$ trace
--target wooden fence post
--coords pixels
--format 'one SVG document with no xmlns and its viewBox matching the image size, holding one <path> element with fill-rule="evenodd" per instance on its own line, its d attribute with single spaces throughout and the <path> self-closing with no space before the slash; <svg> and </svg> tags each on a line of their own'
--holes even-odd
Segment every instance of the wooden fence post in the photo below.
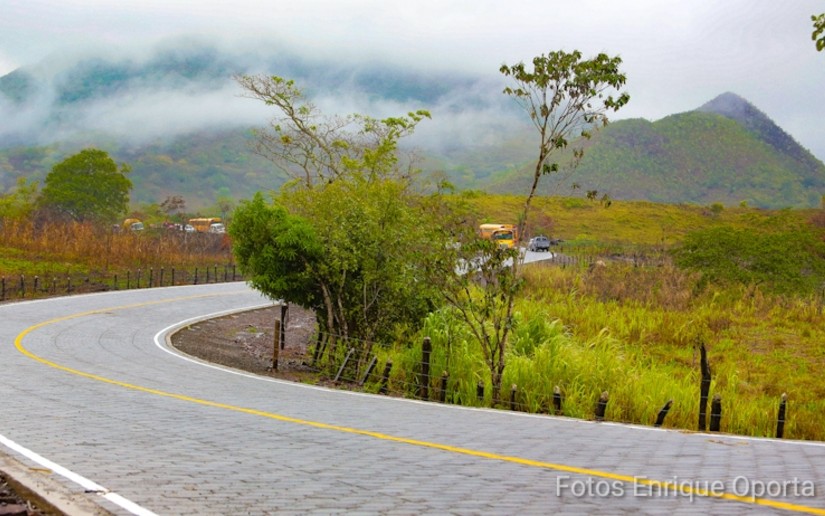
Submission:
<svg viewBox="0 0 825 516">
<path fill-rule="evenodd" d="M 719 432 L 720 430 L 721 414 L 722 410 L 721 403 L 721 397 L 718 393 L 713 396 L 711 405 L 711 409 L 709 430 L 712 432 Z"/>
<path fill-rule="evenodd" d="M 784 428 L 785 420 L 787 395 L 784 392 L 781 396 L 781 399 L 778 412 L 777 421 L 776 438 L 781 439 L 784 435 Z"/>
<path fill-rule="evenodd" d="M 196 285 L 198 284 L 198 269 L 196 266 L 194 273 L 194 280 L 193 284 Z"/>
<path fill-rule="evenodd" d="M 382 375 L 381 384 L 379 390 L 379 394 L 387 394 L 388 390 L 388 382 L 390 374 L 392 367 L 392 361 L 388 360 L 386 364 Z"/>
<path fill-rule="evenodd" d="M 136 284 L 136 288 L 139 289 L 141 288 L 141 278 L 142 272 L 140 268 L 137 269 Z"/>
<path fill-rule="evenodd" d="M 7 278 L 3 277 L 0 280 L 0 301 L 4 301 L 6 296 L 6 279 Z"/>
<path fill-rule="evenodd" d="M 557 384 L 554 388 L 553 398 L 554 410 L 555 415 L 559 416 L 563 415 L 563 411 L 562 406 L 563 402 L 563 398 L 560 387 Z"/>
<path fill-rule="evenodd" d="M 163 287 L 164 279 L 164 267 L 162 267 L 160 268 L 159 277 L 159 286 L 162 287 Z"/>
<path fill-rule="evenodd" d="M 272 366 L 272 370 L 277 371 L 278 369 L 279 352 L 280 348 L 281 328 L 280 329 L 281 324 L 280 320 L 276 318 L 274 326 L 274 334 Z"/>
<path fill-rule="evenodd" d="M 429 337 L 424 337 L 422 344 L 422 353 L 421 374 L 419 380 L 419 398 L 425 400 L 429 400 L 429 390 L 430 368 L 431 341 Z"/>
<path fill-rule="evenodd" d="M 113 290 L 118 290 L 118 275 L 115 273 L 113 277 Z"/>
<path fill-rule="evenodd" d="M 700 362 L 701 374 L 700 397 L 698 430 L 702 432 L 706 430 L 706 421 L 707 405 L 711 380 L 711 371 L 708 363 L 706 349 L 703 342 L 700 345 Z"/>
<path fill-rule="evenodd" d="M 371 360 L 369 363 L 365 373 L 360 381 L 359 380 L 359 385 L 362 386 L 367 382 L 374 368 L 377 363 L 377 356 L 373 355 Z"/>
<path fill-rule="evenodd" d="M 602 392 L 596 405 L 595 416 L 596 421 L 603 421 L 605 416 L 606 408 L 609 399 L 609 395 L 608 391 Z"/>
<path fill-rule="evenodd" d="M 665 418 L 669 411 L 672 405 L 673 400 L 668 400 L 658 413 L 656 421 L 654 425 L 656 427 L 661 427 Z"/>
<path fill-rule="evenodd" d="M 149 276 L 148 287 L 151 288 L 154 286 L 154 271 L 152 267 L 150 267 L 150 272 Z"/>
<path fill-rule="evenodd" d="M 20 278 L 19 289 L 21 293 L 21 298 L 25 298 L 25 282 L 24 275 L 20 275 Z"/>
<path fill-rule="evenodd" d="M 442 404 L 446 402 L 446 396 L 449 376 L 447 371 L 443 371 L 441 376 L 439 396 L 439 400 Z"/>
<path fill-rule="evenodd" d="M 171 285 L 174 286 L 175 284 L 175 270 L 174 266 L 171 270 Z"/>
<path fill-rule="evenodd" d="M 477 384 L 477 389 L 476 393 L 477 395 L 477 399 L 482 402 L 483 402 L 484 398 L 484 383 L 480 380 Z"/>
<path fill-rule="evenodd" d="M 509 402 L 511 411 L 515 411 L 516 409 L 517 384 L 513 384 L 511 385 L 510 396 L 510 400 Z"/>
<path fill-rule="evenodd" d="M 341 365 L 338 370 L 336 375 L 333 381 L 338 382 L 346 366 L 355 350 L 354 348 L 349 348 Z"/>
</svg>

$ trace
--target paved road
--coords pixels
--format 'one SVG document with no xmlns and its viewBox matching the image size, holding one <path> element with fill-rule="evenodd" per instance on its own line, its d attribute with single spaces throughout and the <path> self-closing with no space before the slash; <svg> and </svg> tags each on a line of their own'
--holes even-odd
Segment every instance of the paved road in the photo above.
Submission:
<svg viewBox="0 0 825 516">
<path fill-rule="evenodd" d="M 164 348 L 164 333 L 197 317 L 266 303 L 241 283 L 98 294 L 0 306 L 0 358 L 5 367 L 0 383 L 0 448 L 30 468 L 30 474 L 49 476 L 73 493 L 117 514 L 218 514 L 319 513 L 461 514 L 640 513 L 655 514 L 825 512 L 825 446 L 814 443 L 743 439 L 456 407 L 319 389 L 225 371 L 176 356 Z"/>
</svg>

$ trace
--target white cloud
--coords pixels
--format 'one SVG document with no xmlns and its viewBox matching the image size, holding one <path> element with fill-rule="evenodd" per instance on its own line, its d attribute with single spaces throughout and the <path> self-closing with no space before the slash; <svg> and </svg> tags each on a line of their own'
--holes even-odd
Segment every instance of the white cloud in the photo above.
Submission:
<svg viewBox="0 0 825 516">
<path fill-rule="evenodd" d="M 825 144 L 821 120 L 825 119 L 825 53 L 817 53 L 810 39 L 810 15 L 825 10 L 820 0 L 798 0 L 790 3 L 771 0 L 692 1 L 647 0 L 556 2 L 546 0 L 476 1 L 327 0 L 277 1 L 249 0 L 199 2 L 179 0 L 109 0 L 35 1 L 0 0 L 0 68 L 37 62 L 48 55 L 62 55 L 77 45 L 96 48 L 146 47 L 164 38 L 193 34 L 227 43 L 239 42 L 270 48 L 285 46 L 312 59 L 330 59 L 355 67 L 359 62 L 390 63 L 414 70 L 460 70 L 495 77 L 501 63 L 513 63 L 554 49 L 580 49 L 587 55 L 602 51 L 623 56 L 632 100 L 621 116 L 654 119 L 699 106 L 722 92 L 733 91 L 753 102 L 820 157 L 825 159 Z"/>
</svg>

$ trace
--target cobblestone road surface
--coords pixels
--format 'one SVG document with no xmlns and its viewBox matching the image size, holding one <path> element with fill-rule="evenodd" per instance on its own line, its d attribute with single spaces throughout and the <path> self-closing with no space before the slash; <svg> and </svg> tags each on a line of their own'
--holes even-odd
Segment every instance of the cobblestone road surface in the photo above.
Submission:
<svg viewBox="0 0 825 516">
<path fill-rule="evenodd" d="M 89 295 L 0 306 L 0 357 L 7 373 L 0 380 L 0 449 L 29 468 L 31 474 L 48 476 L 74 496 L 82 496 L 115 514 L 267 514 L 271 513 L 518 514 L 646 513 L 653 514 L 825 513 L 825 445 L 700 434 L 457 407 L 321 389 L 229 372 L 178 357 L 165 349 L 163 335 L 174 326 L 198 317 L 267 303 L 241 283 L 231 283 Z"/>
</svg>

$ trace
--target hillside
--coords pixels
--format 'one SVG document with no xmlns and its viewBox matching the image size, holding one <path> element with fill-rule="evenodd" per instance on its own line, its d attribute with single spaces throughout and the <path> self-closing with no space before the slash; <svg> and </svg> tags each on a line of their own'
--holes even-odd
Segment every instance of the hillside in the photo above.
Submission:
<svg viewBox="0 0 825 516">
<path fill-rule="evenodd" d="M 691 203 L 703 205 L 718 203 L 734 205 L 744 201 L 755 207 L 772 208 L 818 206 L 825 191 L 825 165 L 797 143 L 765 115 L 741 97 L 727 93 L 693 111 L 669 116 L 655 122 L 639 119 L 616 121 L 598 133 L 588 144 L 584 159 L 567 182 L 556 187 L 551 181 L 544 181 L 544 193 L 550 193 L 555 186 L 557 193 L 568 194 L 567 188 L 574 180 L 584 191 L 595 190 L 614 199 L 651 201 L 663 203 Z M 498 179 L 495 190 L 526 188 L 526 179 L 514 179 L 519 174 L 511 173 Z"/>
</svg>

